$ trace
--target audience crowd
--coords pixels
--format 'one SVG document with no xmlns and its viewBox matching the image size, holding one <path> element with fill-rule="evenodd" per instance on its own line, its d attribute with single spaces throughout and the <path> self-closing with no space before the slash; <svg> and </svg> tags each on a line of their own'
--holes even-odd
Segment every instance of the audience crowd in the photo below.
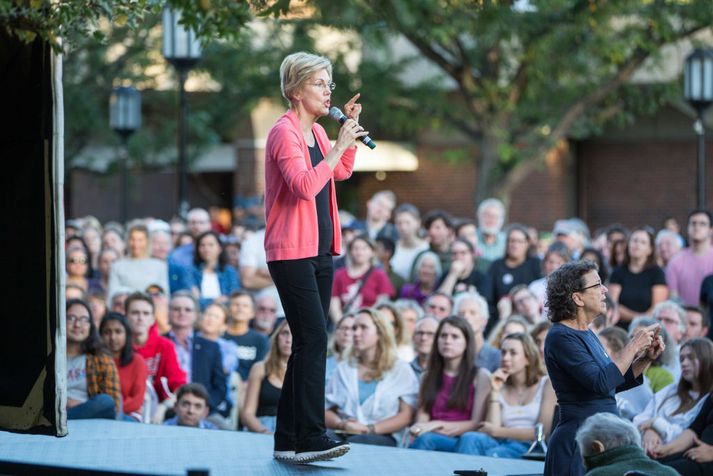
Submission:
<svg viewBox="0 0 713 476">
<path fill-rule="evenodd" d="M 325 416 L 331 436 L 361 443 L 520 459 L 539 437 L 546 440 L 557 422 L 557 401 L 543 363 L 543 346 L 549 327 L 546 290 L 547 277 L 568 260 L 591 259 L 608 289 L 607 310 L 591 326 L 610 357 L 623 350 L 636 327 L 660 323 L 667 350 L 646 372 L 643 385 L 616 395 L 621 416 L 598 414 L 588 418 L 576 438 L 591 474 L 621 474 L 631 468 L 651 474 L 713 475 L 713 346 L 710 321 L 713 302 L 713 218 L 709 210 L 691 210 L 683 231 L 675 219 L 667 219 L 659 231 L 649 226 L 631 229 L 615 224 L 592 233 L 582 219 L 558 219 L 550 232 L 507 221 L 505 206 L 495 198 L 481 202 L 474 220 L 455 218 L 441 210 L 422 211 L 387 191 L 379 191 L 368 202 L 362 221 L 343 213 L 344 256 L 334 256 L 335 274 L 330 311 Z M 271 433 L 291 347 L 292 336 L 267 267 L 258 207 L 250 218 L 238 213 L 230 231 L 212 221 L 207 210 L 196 208 L 183 220 L 137 219 L 127 224 L 101 223 L 91 216 L 66 222 L 67 372 L 69 418 L 109 418 L 137 422 Z"/>
</svg>

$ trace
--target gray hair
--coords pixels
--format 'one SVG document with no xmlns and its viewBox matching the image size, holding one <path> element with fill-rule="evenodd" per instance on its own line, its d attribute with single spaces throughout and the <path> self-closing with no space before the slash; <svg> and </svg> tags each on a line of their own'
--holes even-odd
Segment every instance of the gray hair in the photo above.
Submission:
<svg viewBox="0 0 713 476">
<path fill-rule="evenodd" d="M 604 451 L 621 446 L 634 445 L 641 447 L 641 437 L 637 428 L 629 421 L 611 413 L 607 413 L 601 412 L 588 417 L 580 427 L 575 436 L 576 441 L 579 446 L 582 456 L 586 457 L 592 455 L 592 442 L 597 441 L 602 443 L 604 447 Z"/>
<path fill-rule="evenodd" d="M 664 365 L 671 365 L 675 363 L 676 355 L 676 344 L 663 326 L 660 327 L 660 335 L 664 343 L 665 349 L 661 356 L 656 360 Z M 633 319 L 629 325 L 629 329 L 628 336 L 631 338 L 636 330 L 641 327 L 647 327 L 655 324 L 659 324 L 659 321 L 650 317 L 650 316 L 643 315 Z"/>
<path fill-rule="evenodd" d="M 479 307 L 482 315 L 486 322 L 489 320 L 489 309 L 487 301 L 480 294 L 476 292 L 468 291 L 470 292 L 462 292 L 457 294 L 454 298 L 454 307 L 453 305 L 454 313 L 457 315 L 462 304 L 467 301 L 472 301 L 476 303 Z"/>
<path fill-rule="evenodd" d="M 413 276 L 417 277 L 417 273 L 422 263 L 426 258 L 430 258 L 434 260 L 436 269 L 437 276 L 440 276 L 442 273 L 442 267 L 440 259 L 437 254 L 431 251 L 424 251 L 416 260 L 413 267 Z"/>
<path fill-rule="evenodd" d="M 304 83 L 311 76 L 315 73 L 321 70 L 327 70 L 329 77 L 332 78 L 332 66 L 330 60 L 325 57 L 303 52 L 297 52 L 289 55 L 285 57 L 280 67 L 280 79 L 281 91 L 284 98 L 291 104 L 293 95 Z"/>
<path fill-rule="evenodd" d="M 194 295 L 190 291 L 186 290 L 180 290 L 171 294 L 169 302 L 169 307 L 171 302 L 178 298 L 185 298 L 190 299 L 194 306 L 194 310 L 198 318 L 200 315 L 200 309 L 198 301 Z"/>
<path fill-rule="evenodd" d="M 684 241 L 680 234 L 667 229 L 661 229 L 657 234 L 655 240 L 655 246 L 659 247 L 664 238 L 669 237 L 674 239 L 679 249 L 683 248 L 685 246 Z"/>
<path fill-rule="evenodd" d="M 500 200 L 496 198 L 489 198 L 482 201 L 479 205 L 477 209 L 477 216 L 480 225 L 480 217 L 484 212 L 486 208 L 492 207 L 497 208 L 501 216 L 501 220 L 500 227 L 502 227 L 505 221 L 506 215 L 506 211 L 504 203 Z"/>
<path fill-rule="evenodd" d="M 395 300 L 393 304 L 399 312 L 403 313 L 404 310 L 409 310 L 415 312 L 418 320 L 419 320 L 424 316 L 424 312 L 422 307 L 418 303 L 418 302 L 412 299 L 402 299 Z"/>
<path fill-rule="evenodd" d="M 686 319 L 686 313 L 685 309 L 673 300 L 666 300 L 654 306 L 653 315 L 654 319 L 658 320 L 659 315 L 663 310 L 670 309 L 674 310 L 677 314 L 679 318 L 679 328 L 681 332 L 685 334 L 687 322 Z"/>
</svg>

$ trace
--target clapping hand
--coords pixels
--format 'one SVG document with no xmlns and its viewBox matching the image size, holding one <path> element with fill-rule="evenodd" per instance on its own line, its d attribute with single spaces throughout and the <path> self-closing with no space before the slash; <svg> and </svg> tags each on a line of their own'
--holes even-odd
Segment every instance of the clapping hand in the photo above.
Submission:
<svg viewBox="0 0 713 476">
<path fill-rule="evenodd" d="M 633 347 L 636 352 L 636 358 L 646 355 L 649 349 L 652 345 L 655 337 L 657 337 L 660 330 L 660 324 L 655 324 L 650 326 L 637 329 L 634 333 L 629 345 L 633 346 Z"/>
</svg>

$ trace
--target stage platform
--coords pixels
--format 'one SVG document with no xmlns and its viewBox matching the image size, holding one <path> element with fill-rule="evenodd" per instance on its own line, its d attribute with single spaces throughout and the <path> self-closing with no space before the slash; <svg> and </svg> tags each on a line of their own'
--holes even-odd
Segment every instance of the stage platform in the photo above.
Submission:
<svg viewBox="0 0 713 476">
<path fill-rule="evenodd" d="M 166 475 L 185 475 L 188 469 L 206 469 L 213 475 L 367 475 L 371 476 L 390 475 L 452 475 L 455 470 L 468 470 L 485 469 L 488 476 L 542 474 L 544 463 L 522 460 L 488 458 L 418 450 L 389 448 L 354 444 L 346 456 L 330 461 L 307 465 L 295 465 L 277 462 L 272 459 L 272 440 L 271 436 L 242 432 L 234 432 L 148 425 L 102 420 L 69 421 L 69 436 L 61 438 L 0 432 L 0 462 L 18 462 L 101 471 Z M 7 474 L 7 465 L 4 472 L 0 463 L 0 474 Z"/>
</svg>

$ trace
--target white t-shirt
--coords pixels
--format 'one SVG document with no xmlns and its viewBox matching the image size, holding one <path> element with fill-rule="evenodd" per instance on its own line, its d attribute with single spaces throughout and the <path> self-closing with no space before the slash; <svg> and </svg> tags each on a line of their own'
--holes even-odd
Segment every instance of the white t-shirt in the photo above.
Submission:
<svg viewBox="0 0 713 476">
<path fill-rule="evenodd" d="M 201 287 L 201 298 L 218 298 L 221 294 L 220 285 L 217 274 L 213 272 L 206 272 L 205 269 L 202 276 Z"/>
<path fill-rule="evenodd" d="M 81 354 L 67 359 L 67 395 L 69 399 L 85 402 L 88 400 L 86 373 L 86 354 Z"/>
<path fill-rule="evenodd" d="M 391 265 L 393 271 L 409 282 L 411 281 L 411 272 L 416 256 L 422 251 L 426 250 L 430 247 L 426 241 L 421 244 L 413 248 L 405 248 L 397 244 L 395 252 L 390 261 Z"/>
</svg>

